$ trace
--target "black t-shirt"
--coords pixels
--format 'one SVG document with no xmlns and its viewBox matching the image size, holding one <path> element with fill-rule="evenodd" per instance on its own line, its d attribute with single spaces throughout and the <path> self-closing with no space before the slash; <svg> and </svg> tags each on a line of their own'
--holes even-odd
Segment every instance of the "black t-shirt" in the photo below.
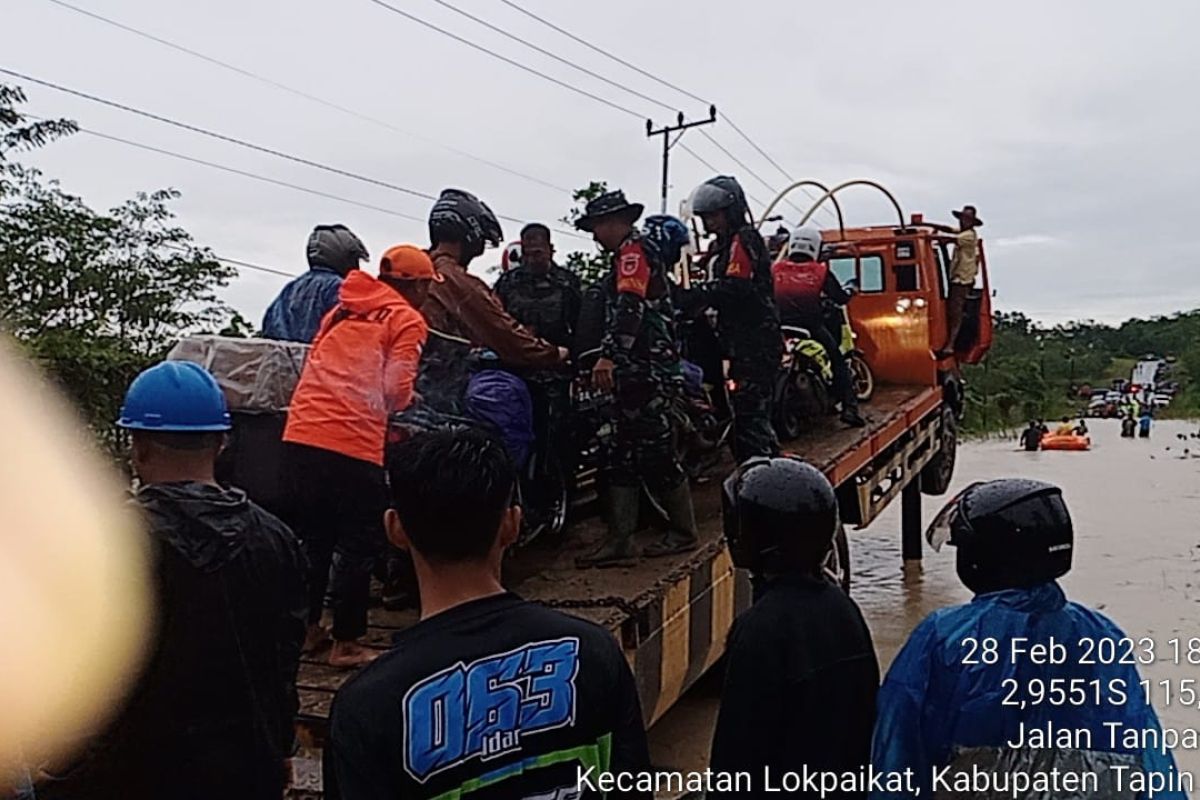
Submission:
<svg viewBox="0 0 1200 800">
<path fill-rule="evenodd" d="M 750 772 L 755 792 L 709 794 L 709 799 L 764 796 L 764 768 L 769 768 L 775 782 L 783 772 L 803 770 L 841 772 L 858 770 L 869 763 L 879 678 L 878 667 L 870 633 L 857 606 L 837 587 L 814 578 L 796 575 L 774 578 L 758 601 L 737 619 L 728 639 L 726 679 L 712 748 L 711 769 L 722 772 Z"/>
<path fill-rule="evenodd" d="M 466 800 L 597 797 L 579 777 L 592 766 L 591 785 L 602 772 L 645 772 L 651 769 L 640 707 L 632 674 L 614 638 L 602 628 L 506 593 L 469 602 L 430 618 L 397 635 L 394 648 L 346 684 L 333 702 L 330 739 L 325 751 L 325 792 L 331 800 L 459 798 Z M 609 798 L 631 796 L 609 792 Z"/>
</svg>

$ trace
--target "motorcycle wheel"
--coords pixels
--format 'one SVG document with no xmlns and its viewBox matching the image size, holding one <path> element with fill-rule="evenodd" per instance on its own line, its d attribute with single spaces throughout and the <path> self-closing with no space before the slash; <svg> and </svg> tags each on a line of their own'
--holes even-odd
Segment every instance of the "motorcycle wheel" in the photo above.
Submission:
<svg viewBox="0 0 1200 800">
<path fill-rule="evenodd" d="M 777 378 L 774 402 L 774 424 L 778 437 L 784 441 L 794 440 L 799 437 L 803 429 L 803 419 L 798 406 L 798 391 L 790 371 L 781 372 Z"/>
<path fill-rule="evenodd" d="M 560 536 L 566 528 L 569 505 L 569 488 L 566 474 L 556 453 L 550 451 L 542 458 L 542 463 L 538 463 L 539 453 L 533 456 L 523 478 L 521 492 L 526 511 L 518 544 L 524 546 L 539 538 L 555 538 Z"/>
<path fill-rule="evenodd" d="M 850 594 L 851 582 L 851 564 L 848 540 L 844 526 L 840 525 L 834 539 L 834 545 L 822 566 L 822 572 L 828 580 L 838 586 L 848 595 Z"/>
<path fill-rule="evenodd" d="M 874 379 L 872 371 L 861 353 L 854 351 L 847 355 L 847 365 L 850 371 L 854 391 L 859 403 L 869 401 L 874 392 Z"/>
</svg>

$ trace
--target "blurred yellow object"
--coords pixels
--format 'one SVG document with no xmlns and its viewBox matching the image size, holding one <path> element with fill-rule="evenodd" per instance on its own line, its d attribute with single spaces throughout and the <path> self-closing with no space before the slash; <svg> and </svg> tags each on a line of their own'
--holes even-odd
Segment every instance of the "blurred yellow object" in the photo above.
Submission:
<svg viewBox="0 0 1200 800">
<path fill-rule="evenodd" d="M 137 674 L 151 623 L 146 541 L 137 516 L 125 503 L 120 483 L 64 403 L 7 342 L 0 338 L 0 519 L 0 769 L 23 761 L 64 755 L 107 721 Z"/>
</svg>

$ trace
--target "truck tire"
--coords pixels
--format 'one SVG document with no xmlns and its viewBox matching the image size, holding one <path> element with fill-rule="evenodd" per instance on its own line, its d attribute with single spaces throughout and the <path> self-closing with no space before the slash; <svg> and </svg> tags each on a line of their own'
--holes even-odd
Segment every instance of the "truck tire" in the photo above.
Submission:
<svg viewBox="0 0 1200 800">
<path fill-rule="evenodd" d="M 834 545 L 822 567 L 822 571 L 829 580 L 840 587 L 848 595 L 850 594 L 851 582 L 851 563 L 848 539 L 844 526 L 840 524 L 834 540 Z"/>
<path fill-rule="evenodd" d="M 941 413 L 940 448 L 921 471 L 920 477 L 920 486 L 922 493 L 933 496 L 940 496 L 947 492 L 951 483 L 956 462 L 957 442 L 957 419 L 953 409 L 948 405 L 943 405 Z"/>
</svg>

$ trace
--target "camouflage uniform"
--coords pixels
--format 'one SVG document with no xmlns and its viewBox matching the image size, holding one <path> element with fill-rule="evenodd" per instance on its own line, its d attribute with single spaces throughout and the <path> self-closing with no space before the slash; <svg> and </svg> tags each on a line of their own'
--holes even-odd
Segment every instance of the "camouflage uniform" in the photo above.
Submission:
<svg viewBox="0 0 1200 800">
<path fill-rule="evenodd" d="M 714 280 L 703 290 L 707 303 L 718 311 L 719 336 L 726 356 L 731 361 L 730 376 L 735 384 L 731 399 L 734 418 L 733 456 L 740 462 L 754 456 L 773 456 L 780 451 L 771 420 L 771 410 L 775 385 L 782 355 L 782 342 L 778 311 L 774 301 L 771 265 L 764 241 L 753 226 L 745 225 L 729 236 L 719 237 L 712 252 L 711 271 Z"/>
<path fill-rule="evenodd" d="M 615 397 L 617 409 L 615 446 L 609 476 L 613 487 L 638 487 L 643 480 L 653 493 L 667 492 L 681 484 L 686 476 L 674 451 L 670 412 L 672 399 L 682 381 L 666 269 L 657 250 L 634 230 L 613 256 L 613 270 L 605 280 L 608 299 L 602 355 L 614 362 Z"/>
</svg>

